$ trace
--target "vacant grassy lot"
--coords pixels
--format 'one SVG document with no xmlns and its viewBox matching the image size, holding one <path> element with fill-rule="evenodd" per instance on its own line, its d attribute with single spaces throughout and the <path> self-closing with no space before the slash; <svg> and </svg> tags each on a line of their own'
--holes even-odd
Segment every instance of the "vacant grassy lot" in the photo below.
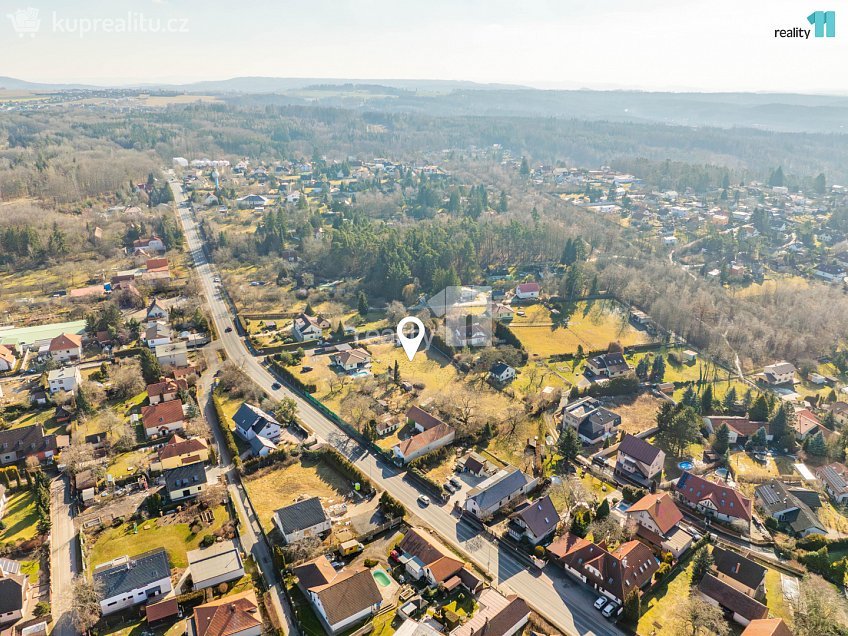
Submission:
<svg viewBox="0 0 848 636">
<path fill-rule="evenodd" d="M 307 459 L 301 462 L 279 469 L 258 473 L 256 477 L 247 477 L 244 483 L 262 526 L 269 533 L 273 527 L 271 519 L 276 510 L 295 501 L 299 496 L 320 496 L 325 507 L 342 502 L 345 495 L 351 492 L 351 486 L 341 475 L 324 462 Z"/>
<path fill-rule="evenodd" d="M 790 602 L 785 598 L 781 581 L 781 574 L 777 570 L 767 569 L 766 576 L 766 604 L 769 608 L 770 612 L 770 616 L 775 617 L 782 618 L 788 622 L 792 617 Z"/>
<path fill-rule="evenodd" d="M 153 454 L 148 450 L 137 450 L 121 454 L 114 457 L 110 462 L 107 472 L 117 480 L 125 478 L 135 473 L 142 467 L 146 466 L 151 459 L 153 459 Z"/>
<path fill-rule="evenodd" d="M 758 482 L 770 478 L 778 477 L 782 475 L 793 475 L 795 471 L 792 460 L 786 457 L 768 457 L 765 464 L 757 462 L 753 457 L 744 451 L 731 454 L 729 464 L 738 481 L 753 481 Z"/>
<path fill-rule="evenodd" d="M 647 393 L 637 395 L 635 399 L 626 400 L 622 399 L 610 402 L 607 407 L 622 417 L 621 431 L 634 434 L 656 426 L 656 415 L 663 401 Z"/>
<path fill-rule="evenodd" d="M 198 548 L 203 536 L 220 529 L 228 520 L 228 515 L 224 505 L 213 508 L 214 522 L 211 526 L 204 526 L 199 534 L 192 533 L 188 523 L 167 523 L 167 517 L 151 519 L 137 525 L 131 522 L 125 523 L 116 528 L 107 528 L 99 534 L 90 549 L 89 558 L 90 565 L 94 566 L 125 555 L 131 556 L 161 547 L 166 548 L 173 568 L 187 568 L 186 551 Z"/>
<path fill-rule="evenodd" d="M 519 309 L 525 312 L 525 316 L 516 315 L 510 327 L 531 355 L 546 357 L 553 355 L 576 352 L 579 345 L 586 351 L 605 349 L 610 342 L 618 341 L 624 346 L 649 342 L 651 338 L 648 334 L 633 327 L 616 304 L 610 301 L 577 302 L 570 316 L 556 315 L 542 305 L 533 305 Z"/>
<path fill-rule="evenodd" d="M 637 632 L 641 634 L 669 634 L 676 633 L 675 628 L 676 619 L 680 608 L 690 593 L 693 566 L 695 561 L 690 560 L 686 568 L 678 573 L 674 578 L 661 582 L 647 600 L 643 599 L 642 604 L 643 613 L 638 623 Z"/>
<path fill-rule="evenodd" d="M 7 543 L 30 539 L 37 535 L 36 527 L 37 517 L 33 496 L 31 492 L 26 491 L 8 496 L 6 510 L 3 519 L 7 529 L 0 531 L 0 542 Z"/>
</svg>

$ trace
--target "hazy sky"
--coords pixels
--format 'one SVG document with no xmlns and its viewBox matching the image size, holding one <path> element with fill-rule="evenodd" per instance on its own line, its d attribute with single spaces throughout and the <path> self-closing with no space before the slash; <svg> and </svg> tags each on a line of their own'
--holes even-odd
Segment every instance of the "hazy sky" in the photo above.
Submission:
<svg viewBox="0 0 848 636">
<path fill-rule="evenodd" d="M 241 76 L 459 79 L 483 82 L 505 82 L 544 87 L 565 87 L 776 91 L 848 93 L 848 12 L 836 11 L 841 21 L 835 38 L 775 39 L 774 29 L 811 28 L 805 17 L 814 10 L 834 10 L 843 4 L 821 0 L 399 0 L 241 0 L 106 0 L 102 1 L 2 0 L 0 74 L 33 81 L 109 83 L 180 82 Z M 32 36 L 25 25 L 8 17 L 30 7 L 37 10 L 41 28 Z M 133 18 L 126 26 L 132 32 L 118 32 L 130 11 Z M 76 21 L 112 19 L 112 24 Z"/>
</svg>

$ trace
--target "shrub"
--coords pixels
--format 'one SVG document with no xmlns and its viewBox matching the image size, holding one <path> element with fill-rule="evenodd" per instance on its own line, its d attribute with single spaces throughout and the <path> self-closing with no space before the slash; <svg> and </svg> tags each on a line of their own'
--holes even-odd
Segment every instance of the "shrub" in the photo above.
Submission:
<svg viewBox="0 0 848 636">
<path fill-rule="evenodd" d="M 44 601 L 39 601 L 33 611 L 34 616 L 39 617 L 48 615 L 51 611 L 51 607 L 49 602 Z"/>
<path fill-rule="evenodd" d="M 375 559 L 371 558 L 367 558 L 364 560 L 364 564 L 366 568 L 371 568 L 377 565 L 378 565 L 378 561 Z"/>
<path fill-rule="evenodd" d="M 208 547 L 215 543 L 215 537 L 210 534 L 205 534 L 200 543 L 201 547 Z"/>
<path fill-rule="evenodd" d="M 661 563 L 658 570 L 655 574 L 655 580 L 659 581 L 666 577 L 671 569 L 671 565 L 668 563 Z"/>
</svg>

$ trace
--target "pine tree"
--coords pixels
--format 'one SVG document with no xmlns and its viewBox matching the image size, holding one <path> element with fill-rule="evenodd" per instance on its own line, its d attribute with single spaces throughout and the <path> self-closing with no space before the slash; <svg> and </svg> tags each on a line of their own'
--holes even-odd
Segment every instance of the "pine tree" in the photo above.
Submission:
<svg viewBox="0 0 848 636">
<path fill-rule="evenodd" d="M 304 313 L 309 316 L 315 316 L 315 311 L 311 304 L 307 302 L 306 306 L 304 310 Z"/>
<path fill-rule="evenodd" d="M 364 317 L 368 312 L 368 301 L 364 291 L 359 291 L 357 299 L 358 309 L 358 313 Z"/>
<path fill-rule="evenodd" d="M 604 498 L 597 508 L 595 516 L 599 520 L 606 518 L 610 512 L 610 506 L 607 498 Z"/>
<path fill-rule="evenodd" d="M 399 385 L 401 380 L 400 370 L 399 368 L 399 364 L 397 360 L 396 359 L 394 363 L 393 376 L 393 381 L 397 384 Z"/>
<path fill-rule="evenodd" d="M 729 428 L 726 423 L 722 423 L 716 432 L 714 441 L 712 446 L 714 451 L 720 455 L 722 455 L 729 449 L 729 434 L 730 436 Z"/>
<path fill-rule="evenodd" d="M 788 422 L 788 415 L 785 404 L 782 403 L 770 421 L 770 429 L 774 440 L 782 439 L 787 430 Z"/>
<path fill-rule="evenodd" d="M 566 461 L 573 462 L 576 458 L 582 449 L 582 445 L 576 431 L 570 426 L 566 426 L 561 433 L 558 442 L 561 455 Z"/>
<path fill-rule="evenodd" d="M 666 366 L 664 357 L 661 355 L 657 355 L 654 359 L 650 374 L 650 381 L 656 383 L 661 383 L 664 377 Z"/>
<path fill-rule="evenodd" d="M 763 394 L 759 394 L 749 409 L 748 416 L 751 421 L 763 422 L 768 420 L 769 418 L 770 409 L 766 398 Z"/>
<path fill-rule="evenodd" d="M 820 431 L 806 440 L 805 447 L 806 452 L 817 456 L 823 456 L 826 454 L 827 450 L 825 441 L 821 431 Z"/>
<path fill-rule="evenodd" d="M 159 381 L 162 375 L 162 370 L 158 360 L 152 351 L 145 347 L 141 351 L 140 355 L 141 373 L 146 384 L 154 384 Z"/>
<path fill-rule="evenodd" d="M 681 403 L 692 408 L 696 408 L 700 405 L 698 397 L 692 385 L 690 383 L 685 390 L 682 396 Z"/>
<path fill-rule="evenodd" d="M 644 357 L 639 360 L 635 369 L 635 372 L 638 377 L 643 380 L 647 379 L 650 369 L 650 365 L 649 361 L 647 357 Z"/>
<path fill-rule="evenodd" d="M 641 616 L 641 597 L 640 592 L 636 589 L 632 589 L 625 595 L 624 604 L 624 615 L 627 621 L 633 624 L 636 624 Z"/>
<path fill-rule="evenodd" d="M 528 176 L 530 173 L 529 165 L 527 161 L 526 157 L 522 157 L 520 167 L 520 174 L 523 176 Z"/>
<path fill-rule="evenodd" d="M 708 415 L 712 413 L 713 409 L 713 385 L 708 383 L 701 396 L 700 413 L 704 415 Z"/>
<path fill-rule="evenodd" d="M 76 399 L 76 407 L 78 412 L 85 415 L 91 415 L 95 410 L 94 406 L 90 401 L 87 394 L 87 389 L 86 391 L 82 385 L 77 388 Z"/>
<path fill-rule="evenodd" d="M 729 412 L 733 410 L 735 402 L 737 401 L 737 394 L 736 389 L 733 385 L 725 394 L 722 401 L 722 406 L 724 411 Z"/>
<path fill-rule="evenodd" d="M 693 585 L 699 583 L 703 577 L 709 570 L 713 563 L 713 558 L 707 546 L 703 546 L 695 553 L 693 561 L 692 580 Z"/>
</svg>

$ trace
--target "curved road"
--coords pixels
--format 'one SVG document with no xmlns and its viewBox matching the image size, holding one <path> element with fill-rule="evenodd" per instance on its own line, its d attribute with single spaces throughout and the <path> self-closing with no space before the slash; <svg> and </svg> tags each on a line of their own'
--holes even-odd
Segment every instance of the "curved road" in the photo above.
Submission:
<svg viewBox="0 0 848 636">
<path fill-rule="evenodd" d="M 433 530 L 493 578 L 493 583 L 504 592 L 519 594 L 533 609 L 566 634 L 621 636 L 623 632 L 602 617 L 591 605 L 597 594 L 567 576 L 557 566 L 548 566 L 543 572 L 531 571 L 512 551 L 486 538 L 471 524 L 452 515 L 449 506 L 432 505 L 422 508 L 417 500 L 421 491 L 404 479 L 403 473 L 375 457 L 298 395 L 283 387 L 275 390 L 272 386 L 278 381 L 249 351 L 237 332 L 229 305 L 213 281 L 215 274 L 205 252 L 198 228 L 190 208 L 180 206 L 185 199 L 180 184 L 173 178 L 169 179 L 187 243 L 219 337 L 229 359 L 242 368 L 245 373 L 274 399 L 290 397 L 297 402 L 300 418 L 321 439 L 333 445 L 348 457 L 379 487 L 388 491 Z M 274 577 L 268 582 L 274 586 Z"/>
</svg>

